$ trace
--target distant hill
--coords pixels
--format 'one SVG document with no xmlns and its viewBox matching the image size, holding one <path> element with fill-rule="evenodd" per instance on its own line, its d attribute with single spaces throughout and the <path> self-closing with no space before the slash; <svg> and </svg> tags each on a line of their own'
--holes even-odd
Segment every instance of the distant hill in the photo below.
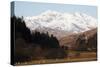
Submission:
<svg viewBox="0 0 100 67">
<path fill-rule="evenodd" d="M 88 51 L 89 50 L 96 49 L 97 47 L 97 28 L 90 30 L 85 32 L 76 34 L 72 34 L 68 36 L 66 36 L 60 39 L 59 41 L 61 46 L 68 46 L 69 48 L 70 49 L 74 49 L 79 47 L 77 45 L 78 43 L 80 41 L 83 37 L 85 41 L 84 40 L 84 45 Z M 80 37 L 80 40 L 77 39 Z M 81 45 L 81 44 L 80 43 L 80 45 Z"/>
</svg>

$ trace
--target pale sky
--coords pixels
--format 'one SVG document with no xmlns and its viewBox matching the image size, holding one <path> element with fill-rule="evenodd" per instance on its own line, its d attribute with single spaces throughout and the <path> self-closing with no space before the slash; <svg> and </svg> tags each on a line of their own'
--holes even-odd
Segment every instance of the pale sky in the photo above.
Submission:
<svg viewBox="0 0 100 67">
<path fill-rule="evenodd" d="M 48 3 L 44 3 L 30 2 L 19 1 L 15 1 L 15 15 L 18 16 L 31 16 L 38 15 L 45 11 L 50 10 L 61 12 L 64 13 L 62 12 L 72 13 L 76 12 L 85 13 L 88 15 L 92 16 L 96 18 L 97 18 L 97 7 L 95 6 L 79 5 L 75 5 L 67 4 L 62 4 Z"/>
</svg>

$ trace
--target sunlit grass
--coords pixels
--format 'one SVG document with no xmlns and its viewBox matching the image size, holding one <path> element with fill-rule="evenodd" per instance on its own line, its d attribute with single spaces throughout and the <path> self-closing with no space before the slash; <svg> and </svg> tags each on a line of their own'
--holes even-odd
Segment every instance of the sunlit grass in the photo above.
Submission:
<svg viewBox="0 0 100 67">
<path fill-rule="evenodd" d="M 37 60 L 33 60 L 28 62 L 24 62 L 20 63 L 21 62 L 16 63 L 16 65 L 21 65 L 34 64 L 43 64 L 54 63 L 58 63 L 69 62 L 73 62 L 84 61 L 88 61 L 97 60 L 97 57 L 96 52 L 85 52 L 81 53 L 81 51 L 79 56 L 66 57 L 63 59 L 45 59 Z M 77 53 L 73 51 L 71 52 L 69 53 Z"/>
</svg>

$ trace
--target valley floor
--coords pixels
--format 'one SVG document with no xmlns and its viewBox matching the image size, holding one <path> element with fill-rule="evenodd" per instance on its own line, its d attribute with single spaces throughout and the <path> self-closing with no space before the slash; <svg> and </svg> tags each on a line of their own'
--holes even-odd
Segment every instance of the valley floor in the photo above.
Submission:
<svg viewBox="0 0 100 67">
<path fill-rule="evenodd" d="M 23 65 L 36 64 L 44 64 L 57 63 L 61 63 L 74 62 L 87 61 L 96 61 L 97 59 L 97 53 L 95 52 L 80 52 L 80 54 L 76 54 L 76 52 L 70 52 L 68 56 L 66 58 L 62 59 L 46 59 L 38 60 L 34 60 L 29 62 L 19 63 L 14 64 L 17 65 Z M 79 53 L 78 51 L 77 53 Z"/>
</svg>

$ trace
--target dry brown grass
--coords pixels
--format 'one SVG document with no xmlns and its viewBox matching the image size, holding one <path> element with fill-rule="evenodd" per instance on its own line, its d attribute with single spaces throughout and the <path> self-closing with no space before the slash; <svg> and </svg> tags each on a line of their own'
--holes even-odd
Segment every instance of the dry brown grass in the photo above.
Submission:
<svg viewBox="0 0 100 67">
<path fill-rule="evenodd" d="M 34 64 L 42 64 L 55 63 L 61 63 L 70 62 L 74 62 L 87 61 L 92 61 L 97 60 L 97 56 L 96 52 L 81 52 L 79 56 L 75 55 L 75 54 L 74 52 L 73 56 L 67 57 L 63 59 L 45 59 L 37 60 L 33 60 L 29 62 L 17 63 L 15 64 L 17 65 L 21 65 Z"/>
</svg>

